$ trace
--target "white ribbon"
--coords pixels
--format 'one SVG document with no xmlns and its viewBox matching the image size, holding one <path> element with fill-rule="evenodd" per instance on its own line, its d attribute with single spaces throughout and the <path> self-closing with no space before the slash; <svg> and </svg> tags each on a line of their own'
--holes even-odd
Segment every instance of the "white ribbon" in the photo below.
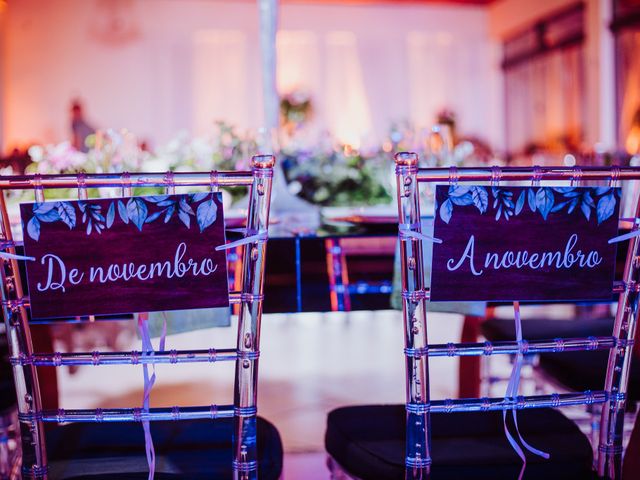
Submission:
<svg viewBox="0 0 640 480">
<path fill-rule="evenodd" d="M 34 261 L 36 260 L 35 257 L 25 256 L 10 253 L 6 252 L 0 252 L 0 258 L 7 259 L 15 260 Z"/>
<path fill-rule="evenodd" d="M 520 349 L 516 356 L 511 375 L 505 394 L 505 398 L 510 398 L 514 399 L 517 397 L 519 388 L 521 371 L 523 360 L 523 355 Z M 524 474 L 526 467 L 526 457 L 522 449 L 509 430 L 506 421 L 507 410 L 503 410 L 503 415 L 504 429 L 507 439 L 520 458 L 522 459 L 523 463 L 518 479 L 521 480 Z M 518 438 L 523 446 L 531 452 L 546 459 L 550 458 L 550 455 L 533 447 L 524 440 L 518 428 L 517 415 L 515 407 L 512 411 L 514 424 Z M 516 337 L 519 346 L 523 341 L 522 333 L 522 326 L 521 322 L 519 302 L 513 302 L 514 310 Z"/>
<path fill-rule="evenodd" d="M 411 230 L 411 226 L 404 224 L 399 224 L 399 228 L 400 236 L 408 237 L 413 238 L 419 240 L 427 241 L 439 244 L 442 243 L 442 240 L 434 237 L 429 236 L 417 231 Z"/>
<path fill-rule="evenodd" d="M 610 244 L 621 242 L 635 237 L 640 236 L 640 230 L 635 230 L 628 233 L 614 237 L 607 242 Z"/>
<path fill-rule="evenodd" d="M 610 244 L 621 242 L 635 237 L 640 236 L 640 229 L 637 229 L 622 235 L 620 235 L 610 239 L 608 242 Z M 633 222 L 634 226 L 637 226 L 640 221 L 640 218 L 621 218 L 620 221 L 626 221 Z"/>
<path fill-rule="evenodd" d="M 264 230 L 251 235 L 250 235 L 238 240 L 222 245 L 215 247 L 216 251 L 226 250 L 240 246 L 250 244 L 256 242 L 265 242 L 268 238 L 268 230 Z M 230 231 L 241 232 L 245 233 L 245 235 L 249 232 L 244 229 L 230 229 Z"/>
</svg>

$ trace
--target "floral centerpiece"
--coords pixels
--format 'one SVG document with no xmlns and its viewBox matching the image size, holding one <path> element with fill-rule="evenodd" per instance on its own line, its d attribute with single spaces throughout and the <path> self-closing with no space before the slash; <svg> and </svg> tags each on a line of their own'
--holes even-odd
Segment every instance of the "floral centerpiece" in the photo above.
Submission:
<svg viewBox="0 0 640 480">
<path fill-rule="evenodd" d="M 390 203 L 392 198 L 392 161 L 390 155 L 380 149 L 367 154 L 351 149 L 347 146 L 339 146 L 333 149 L 316 151 L 303 151 L 283 153 L 282 158 L 289 187 L 291 192 L 312 203 L 324 206 L 355 206 L 385 204 Z"/>
</svg>

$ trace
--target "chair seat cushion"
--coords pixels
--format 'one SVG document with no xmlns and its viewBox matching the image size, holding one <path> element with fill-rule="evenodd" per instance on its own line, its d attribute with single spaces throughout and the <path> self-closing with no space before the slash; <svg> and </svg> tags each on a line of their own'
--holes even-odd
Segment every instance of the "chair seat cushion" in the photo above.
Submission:
<svg viewBox="0 0 640 480">
<path fill-rule="evenodd" d="M 603 390 L 605 381 L 609 354 L 609 350 L 599 350 L 595 351 L 587 351 L 540 354 L 539 368 L 547 374 L 552 377 L 568 389 L 576 391 L 595 390 Z M 628 383 L 628 399 L 633 402 L 640 400 L 640 362 L 634 358 L 631 363 L 630 377 Z"/>
<path fill-rule="evenodd" d="M 461 412 L 463 413 L 432 414 L 432 476 L 433 480 L 474 479 L 515 479 L 523 464 L 505 437 L 502 412 Z M 369 406 L 344 407 L 331 411 L 328 417 L 325 444 L 328 453 L 351 475 L 364 480 L 405 479 L 405 405 Z M 533 409 L 518 412 L 518 423 L 524 439 L 531 445 L 551 454 L 551 460 L 546 460 L 532 454 L 527 454 L 527 467 L 524 478 L 540 480 L 593 478 L 591 468 L 593 455 L 590 443 L 574 423 L 558 411 L 551 409 Z"/>
<path fill-rule="evenodd" d="M 143 429 L 140 423 L 75 423 L 63 425 L 47 425 L 46 438 L 51 480 L 95 480 L 118 479 L 135 480 L 148 478 L 148 466 L 146 461 Z M 151 422 L 151 429 L 156 455 L 156 480 L 232 478 L 232 449 L 233 419 L 220 419 L 213 421 L 204 420 Z M 282 443 L 278 432 L 274 426 L 258 416 L 257 425 L 257 435 L 259 474 L 261 479 L 278 479 L 282 469 Z"/>
</svg>

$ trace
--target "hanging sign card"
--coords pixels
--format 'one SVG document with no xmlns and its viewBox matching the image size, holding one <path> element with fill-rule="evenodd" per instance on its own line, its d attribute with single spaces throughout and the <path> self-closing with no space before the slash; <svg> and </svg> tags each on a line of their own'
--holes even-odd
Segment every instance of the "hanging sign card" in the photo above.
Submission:
<svg viewBox="0 0 640 480">
<path fill-rule="evenodd" d="M 220 193 L 197 193 L 188 195 L 170 195 L 76 201 L 54 201 L 37 204 L 24 204 L 20 206 L 24 236 L 25 255 L 34 259 L 26 262 L 32 318 L 48 318 L 229 306 L 225 251 L 216 251 L 214 247 L 225 244 L 223 212 Z"/>
<path fill-rule="evenodd" d="M 442 244 L 434 244 L 430 297 L 432 301 L 556 301 L 611 300 L 615 264 L 616 246 L 607 242 L 617 234 L 619 206 L 621 193 L 620 188 L 598 187 L 504 187 L 439 185 L 436 189 L 436 213 L 434 225 L 434 236 L 442 240 Z"/>
</svg>

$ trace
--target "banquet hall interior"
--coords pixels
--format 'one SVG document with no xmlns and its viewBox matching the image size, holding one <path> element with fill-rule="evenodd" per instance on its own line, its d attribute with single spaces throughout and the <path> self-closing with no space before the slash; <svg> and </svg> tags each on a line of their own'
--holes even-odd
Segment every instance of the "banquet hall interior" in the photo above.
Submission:
<svg viewBox="0 0 640 480">
<path fill-rule="evenodd" d="M 99 290 L 110 298 L 94 317 L 89 296 L 71 317 L 38 320 L 32 311 L 27 345 L 8 334 L 24 305 L 2 293 L 3 321 L 0 325 L 0 479 L 57 477 L 26 469 L 25 426 L 43 423 L 24 410 L 22 370 L 36 371 L 34 360 L 23 362 L 21 350 L 59 352 L 37 367 L 36 391 L 45 410 L 111 412 L 131 407 L 143 465 L 141 476 L 90 476 L 62 478 L 145 478 L 153 468 L 145 448 L 154 437 L 157 449 L 163 434 L 148 434 L 148 409 L 186 405 L 226 405 L 236 394 L 243 367 L 257 380 L 258 415 L 269 421 L 284 450 L 278 479 L 432 478 L 424 476 L 386 474 L 379 465 L 369 477 L 358 470 L 366 455 L 337 443 L 337 413 L 363 414 L 363 405 L 401 405 L 399 432 L 393 447 L 374 441 L 383 428 L 383 415 L 370 417 L 372 457 L 396 448 L 404 472 L 404 415 L 429 415 L 428 399 L 445 399 L 442 409 L 455 410 L 459 399 L 492 399 L 511 402 L 514 422 L 519 395 L 565 400 L 579 392 L 600 392 L 624 366 L 622 394 L 606 392 L 605 407 L 591 393 L 562 411 L 588 442 L 595 471 L 605 425 L 603 409 L 622 402 L 619 465 L 602 478 L 640 479 L 640 426 L 635 427 L 640 381 L 640 362 L 632 348 L 637 302 L 630 277 L 616 296 L 520 297 L 452 295 L 453 301 L 431 303 L 407 293 L 411 272 L 435 276 L 440 270 L 407 253 L 407 244 L 424 243 L 427 252 L 441 247 L 419 229 L 451 227 L 464 209 L 492 210 L 504 200 L 504 220 L 539 210 L 545 219 L 563 214 L 604 226 L 619 198 L 620 232 L 640 229 L 634 198 L 640 193 L 640 122 L 640 0 L 0 0 L 0 170 L 2 245 L 4 270 L 2 284 L 15 275 L 32 285 L 32 264 L 19 274 L 16 261 L 36 251 L 57 227 L 75 228 L 59 200 L 52 216 L 37 206 L 45 200 L 80 199 L 77 224 L 104 236 L 99 243 L 115 263 L 125 254 L 109 228 L 131 222 L 140 231 L 161 232 L 164 224 L 197 222 L 201 234 L 224 215 L 220 235 L 227 240 L 223 287 L 238 294 L 223 306 L 202 303 L 193 310 L 171 305 L 173 291 L 143 290 L 145 296 L 167 307 L 138 311 L 110 309 L 108 303 L 126 303 L 127 290 Z M 525 439 L 544 452 L 565 440 L 540 431 L 520 410 L 521 424 L 509 433 L 502 412 L 496 416 L 502 455 L 514 466 L 507 474 L 476 478 L 543 478 Z M 426 410 L 410 410 L 412 351 L 412 302 L 425 303 L 429 343 L 444 353 L 428 355 Z M 243 314 L 253 319 L 261 349 L 214 366 L 216 351 L 203 361 L 183 364 L 179 352 L 241 344 L 253 348 L 238 320 Z M 427 179 L 419 190 L 418 234 L 403 224 L 402 188 L 409 197 L 408 164 Z M 142 366 L 98 365 L 99 352 L 149 351 L 168 360 Z M 613 250 L 607 283 L 639 265 L 627 241 Z M 546 346 L 541 339 L 592 338 L 584 345 L 595 352 L 557 353 L 581 341 Z M 104 217 L 81 202 L 88 197 L 114 201 Z M 270 205 L 259 204 L 261 171 L 269 170 Z M 517 197 L 500 197 L 499 185 L 533 189 Z M 472 167 L 485 187 L 459 187 Z M 445 439 L 434 418 L 434 473 L 440 456 L 437 444 Z M 157 454 L 155 478 L 201 478 L 187 475 L 165 476 L 161 453 Z M 242 288 L 257 271 L 264 284 L 250 294 Z M 75 187 L 57 187 L 49 175 L 73 177 Z M 206 178 L 195 194 L 179 179 Z M 156 172 L 168 188 L 136 188 L 156 181 L 147 172 Z M 124 203 L 114 198 L 150 194 L 149 200 Z M 247 171 L 226 182 L 216 171 Z M 508 175 L 520 168 L 530 176 L 510 183 Z M 518 346 L 507 355 L 492 355 L 501 344 Z M 514 245 L 535 245 L 523 229 Z M 477 346 L 476 353 L 457 354 L 464 341 Z M 87 361 L 65 362 L 73 352 L 86 352 Z M 268 228 L 251 230 L 250 222 L 267 218 Z M 623 366 L 611 366 L 616 351 L 626 355 Z M 189 193 L 190 206 L 170 196 Z M 619 328 L 631 332 L 628 343 L 621 343 Z M 591 477 L 545 474 L 547 479 Z M 464 442 L 448 444 L 451 450 L 465 450 Z M 230 416 L 254 415 L 236 407 Z M 445 217 L 440 191 L 451 209 Z M 164 242 L 157 233 L 147 248 Z M 259 155 L 274 155 L 275 167 Z M 527 344 L 518 336 L 521 321 Z M 566 276 L 565 285 L 581 282 Z"/>
</svg>

